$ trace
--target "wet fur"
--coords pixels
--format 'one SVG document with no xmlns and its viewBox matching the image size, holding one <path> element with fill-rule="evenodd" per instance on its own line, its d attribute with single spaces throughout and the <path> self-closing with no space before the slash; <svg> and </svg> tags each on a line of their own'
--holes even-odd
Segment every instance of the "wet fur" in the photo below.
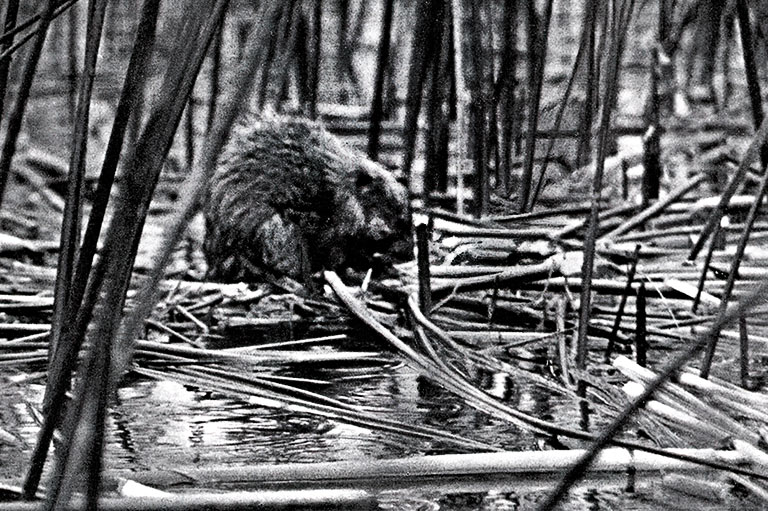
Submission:
<svg viewBox="0 0 768 511">
<path fill-rule="evenodd" d="M 317 124 L 304 120 L 277 117 L 256 119 L 248 116 L 234 127 L 213 179 L 206 209 L 207 236 L 204 248 L 208 262 L 210 278 L 225 281 L 250 280 L 259 279 L 264 273 L 288 276 L 305 282 L 312 273 L 323 269 L 339 269 L 345 266 L 364 267 L 376 251 L 402 257 L 408 255 L 410 235 L 406 191 L 385 168 L 351 151 Z"/>
</svg>

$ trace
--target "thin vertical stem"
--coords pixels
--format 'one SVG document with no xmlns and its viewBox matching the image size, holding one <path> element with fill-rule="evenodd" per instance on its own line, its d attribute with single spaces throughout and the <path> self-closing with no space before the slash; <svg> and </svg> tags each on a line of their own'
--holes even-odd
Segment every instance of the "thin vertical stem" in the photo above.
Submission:
<svg viewBox="0 0 768 511">
<path fill-rule="evenodd" d="M 742 387 L 749 390 L 749 344 L 747 322 L 746 318 L 743 314 L 739 319 L 740 349 L 740 379 Z"/>
<path fill-rule="evenodd" d="M 429 253 L 429 229 L 427 221 L 416 225 L 417 255 L 419 290 L 419 300 L 420 308 L 423 314 L 428 317 L 432 306 L 431 289 L 430 264 Z"/>
<path fill-rule="evenodd" d="M 645 283 L 641 282 L 636 295 L 636 318 L 635 339 L 636 361 L 638 365 L 645 367 L 647 362 L 647 324 Z"/>
<path fill-rule="evenodd" d="M 674 79 L 672 75 L 673 72 L 668 45 L 671 29 L 670 11 L 674 11 L 675 5 L 675 1 L 670 7 L 670 0 L 659 0 L 657 27 L 658 36 L 656 53 L 664 58 L 664 63 L 659 62 L 659 76 L 660 82 L 659 93 L 659 109 L 663 112 L 671 112 L 673 107 Z M 728 68 L 730 60 L 730 44 L 725 44 L 723 58 L 726 68 L 724 72 L 726 83 L 728 82 Z"/>
<path fill-rule="evenodd" d="M 622 200 L 627 202 L 629 195 L 629 163 L 625 159 L 621 159 L 621 168 Z"/>
<path fill-rule="evenodd" d="M 322 53 L 322 0 L 315 0 L 312 21 L 313 26 L 311 31 L 312 37 L 312 61 L 310 77 L 310 116 L 313 120 L 317 118 L 318 96 L 320 76 L 320 69 Z"/>
<path fill-rule="evenodd" d="M 298 5 L 296 34 L 294 50 L 295 82 L 299 107 L 300 111 L 304 116 L 311 117 L 312 87 L 312 64 L 311 15 L 304 6 L 303 2 Z"/>
<path fill-rule="evenodd" d="M 482 8 L 481 2 L 470 2 L 469 9 L 469 18 L 471 25 L 469 33 L 470 43 L 467 73 L 470 97 L 468 113 L 469 117 L 469 136 L 473 167 L 474 187 L 473 194 L 475 203 L 474 212 L 477 217 L 481 217 L 486 214 L 489 203 L 489 190 L 488 175 L 485 157 L 485 126 L 486 100 L 483 88 L 485 72 L 483 31 L 481 14 Z"/>
<path fill-rule="evenodd" d="M 501 165 L 498 183 L 498 187 L 502 194 L 506 195 L 509 191 L 509 186 L 512 169 L 512 161 L 513 153 L 512 136 L 513 120 L 515 108 L 515 94 L 517 63 L 517 37 L 518 33 L 516 26 L 518 4 L 517 0 L 505 0 L 503 5 L 502 52 L 499 81 L 500 109 L 500 141 Z"/>
<path fill-rule="evenodd" d="M 190 96 L 185 111 L 185 156 L 187 169 L 192 167 L 194 160 L 194 145 L 195 139 L 194 116 L 194 91 Z"/>
<path fill-rule="evenodd" d="M 287 16 L 288 28 L 283 44 L 278 54 L 279 58 L 277 67 L 278 71 L 277 90 L 278 97 L 276 98 L 277 110 L 281 111 L 285 102 L 289 99 L 289 92 L 291 73 L 292 68 L 296 67 L 296 60 L 299 53 L 297 50 L 301 25 L 302 11 L 300 2 L 294 1 L 292 4 Z"/>
<path fill-rule="evenodd" d="M 764 116 L 762 106 L 762 97 L 757 68 L 753 38 L 748 6 L 746 0 L 737 0 L 736 4 L 739 23 L 739 31 L 741 35 L 741 42 L 745 72 L 750 101 L 752 115 L 755 128 L 760 126 Z M 763 165 L 768 164 L 766 157 L 768 150 L 764 145 L 760 154 L 763 156 Z"/>
<path fill-rule="evenodd" d="M 435 136 L 438 171 L 436 189 L 441 192 L 447 192 L 449 183 L 450 148 L 452 123 L 456 120 L 457 112 L 456 78 L 454 57 L 455 53 L 454 30 L 453 31 L 454 18 L 451 6 L 446 6 L 443 53 L 440 60 L 441 72 L 439 79 L 444 85 L 441 89 L 441 100 L 443 107 L 440 111 L 440 130 Z"/>
<path fill-rule="evenodd" d="M 668 0 L 659 0 L 658 15 L 658 38 L 660 47 L 669 37 L 669 29 L 670 25 L 669 12 Z"/>
<path fill-rule="evenodd" d="M 367 151 L 368 157 L 373 160 L 378 160 L 379 144 L 383 114 L 383 104 L 384 88 L 386 72 L 389 66 L 389 59 L 392 27 L 394 4 L 394 0 L 383 0 L 383 4 L 384 10 L 383 14 L 377 59 L 376 75 L 374 82 L 374 89 L 371 107 Z"/>
<path fill-rule="evenodd" d="M 436 32 L 442 24 L 443 8 L 443 2 L 436 0 L 421 0 L 418 5 L 416 25 L 412 45 L 406 101 L 406 110 L 403 130 L 404 150 L 402 169 L 407 183 L 411 184 L 411 168 L 415 155 L 418 130 L 418 120 L 422 99 L 423 87 L 427 71 L 427 63 L 431 61 L 433 55 L 440 43 L 436 39 Z"/>
<path fill-rule="evenodd" d="M 496 68 L 494 50 L 494 2 L 486 0 L 482 14 L 489 29 L 485 31 L 482 56 L 484 64 L 484 73 L 482 78 L 484 82 L 484 98 L 486 117 L 486 128 L 484 132 L 484 147 L 485 151 L 484 160 L 487 164 L 486 169 L 492 165 L 494 177 L 498 180 L 500 167 L 498 139 L 498 102 L 499 98 L 495 91 Z M 486 179 L 484 195 L 486 201 L 490 202 L 490 182 Z"/>
<path fill-rule="evenodd" d="M 433 55 L 430 65 L 429 84 L 427 88 L 427 95 L 425 145 L 425 161 L 423 187 L 424 197 L 424 204 L 427 209 L 431 206 L 431 195 L 437 190 L 445 191 L 447 187 L 448 139 L 450 135 L 448 114 L 445 107 L 449 99 L 450 87 L 449 64 L 451 56 L 450 31 L 451 16 L 446 14 L 443 19 L 443 24 L 440 35 L 441 41 L 441 49 Z"/>
<path fill-rule="evenodd" d="M 716 247 L 717 243 L 715 243 L 721 231 L 721 226 L 719 223 L 713 235 L 713 241 L 710 245 L 706 255 L 702 270 L 698 281 L 696 294 L 693 301 L 691 311 L 696 314 L 706 280 L 706 277 L 710 267 L 714 251 Z"/>
<path fill-rule="evenodd" d="M 346 81 L 346 69 L 344 60 L 345 56 L 348 51 L 347 42 L 347 37 L 349 26 L 350 12 L 350 0 L 337 0 L 338 13 L 337 14 L 337 21 L 338 25 L 336 34 L 337 36 L 336 44 L 335 65 L 336 82 L 340 92 L 340 95 L 338 99 L 341 104 L 346 104 L 349 99 L 347 92 Z"/>
<path fill-rule="evenodd" d="M 606 363 L 610 363 L 610 358 L 612 354 L 625 309 L 629 294 L 631 291 L 640 255 L 641 245 L 637 244 L 635 248 L 631 265 L 627 274 L 627 279 L 624 291 L 622 295 L 606 349 L 604 359 Z"/>
<path fill-rule="evenodd" d="M 103 461 L 103 453 L 105 442 L 105 432 L 109 398 L 109 371 L 111 363 L 111 354 L 107 343 L 100 343 L 100 353 L 92 358 L 92 364 L 88 368 L 87 381 L 100 383 L 99 389 L 93 392 L 95 399 L 91 396 L 88 403 L 93 410 L 92 415 L 94 426 L 94 431 L 90 454 L 91 458 L 87 466 L 86 485 L 86 511 L 99 511 L 98 500 L 101 494 Z"/>
<path fill-rule="evenodd" d="M 452 36 L 454 56 L 452 60 L 455 78 L 456 108 L 458 159 L 456 167 L 457 190 L 456 199 L 457 212 L 461 215 L 464 211 L 463 188 L 464 165 L 468 152 L 468 148 L 466 132 L 467 120 L 467 104 L 469 100 L 465 77 L 464 49 L 465 45 L 465 34 L 464 21 L 465 17 L 463 4 L 463 0 L 451 0 Z"/>
<path fill-rule="evenodd" d="M 211 55 L 210 89 L 208 115 L 206 127 L 206 132 L 210 131 L 212 125 L 216 115 L 217 102 L 220 92 L 221 68 L 223 31 L 223 23 L 218 28 L 213 44 Z"/>
<path fill-rule="evenodd" d="M 647 130 L 643 137 L 643 164 L 644 170 L 642 184 L 642 207 L 646 208 L 659 197 L 660 181 L 662 173 L 660 153 L 661 149 L 661 132 L 662 128 L 659 122 L 660 118 L 659 112 L 660 104 L 659 91 L 660 67 L 658 48 L 654 48 L 652 54 L 651 89 L 649 97 L 649 110 Z"/>
<path fill-rule="evenodd" d="M 261 63 L 261 76 L 260 80 L 263 85 L 257 92 L 257 110 L 261 111 L 266 103 L 268 90 L 268 85 L 270 81 L 271 70 L 278 52 L 281 39 L 285 37 L 290 28 L 290 8 L 294 1 L 290 1 L 286 5 L 280 6 L 284 14 L 277 20 L 277 24 L 271 38 L 269 39 L 264 57 Z"/>
<path fill-rule="evenodd" d="M 553 0 L 547 0 L 545 10 L 537 24 L 537 30 L 533 36 L 534 44 L 532 50 L 534 54 L 531 82 L 531 90 L 528 99 L 528 116 L 525 153 L 525 158 L 518 196 L 518 209 L 521 214 L 527 211 L 530 198 L 537 137 L 536 136 L 539 114 L 547 49 L 547 44 L 553 4 Z"/>
<path fill-rule="evenodd" d="M 600 129 L 599 133 L 597 161 L 591 192 L 591 204 L 589 216 L 588 227 L 583 249 L 584 257 L 582 268 L 582 282 L 578 334 L 577 357 L 577 366 L 580 370 L 585 368 L 587 351 L 587 332 L 589 324 L 595 249 L 598 227 L 598 215 L 601 197 L 603 175 L 608 145 L 612 112 L 612 106 L 618 90 L 618 78 L 620 69 L 622 33 L 625 33 L 627 20 L 623 24 L 621 19 L 613 19 L 611 31 L 606 25 L 605 31 L 612 34 L 607 61 L 609 67 L 603 96 Z M 627 9 L 631 14 L 634 4 L 634 0 L 629 0 Z"/>
<path fill-rule="evenodd" d="M 67 74 L 67 80 L 69 87 L 68 93 L 69 105 L 70 122 L 74 125 L 77 114 L 78 86 L 78 67 L 77 63 L 78 55 L 78 27 L 79 23 L 78 16 L 78 6 L 74 5 L 69 9 L 67 19 L 68 23 L 67 58 L 68 67 Z"/>
<path fill-rule="evenodd" d="M 569 366 L 567 344 L 568 334 L 565 332 L 566 318 L 568 310 L 568 303 L 563 296 L 556 297 L 556 330 L 558 333 L 557 339 L 558 351 L 558 355 L 561 371 L 561 379 L 565 385 L 571 385 L 571 377 L 569 371 Z"/>
</svg>

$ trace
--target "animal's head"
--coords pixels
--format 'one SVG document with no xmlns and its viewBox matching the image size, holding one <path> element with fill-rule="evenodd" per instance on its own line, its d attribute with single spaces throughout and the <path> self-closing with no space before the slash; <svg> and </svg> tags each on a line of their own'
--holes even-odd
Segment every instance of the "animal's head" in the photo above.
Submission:
<svg viewBox="0 0 768 511">
<path fill-rule="evenodd" d="M 412 257 L 413 253 L 408 191 L 387 169 L 362 157 L 356 170 L 355 181 L 356 194 L 365 214 L 365 230 L 362 237 L 364 242 L 369 243 L 373 251 L 389 255 L 399 259 L 406 259 Z"/>
</svg>

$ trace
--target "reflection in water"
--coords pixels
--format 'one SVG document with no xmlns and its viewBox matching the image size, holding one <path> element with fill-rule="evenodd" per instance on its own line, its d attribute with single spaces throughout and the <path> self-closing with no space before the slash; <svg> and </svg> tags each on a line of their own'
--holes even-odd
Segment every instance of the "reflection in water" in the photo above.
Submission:
<svg viewBox="0 0 768 511">
<path fill-rule="evenodd" d="M 119 405 L 111 416 L 109 452 L 112 466 L 142 468 L 182 465 L 195 465 L 214 462 L 229 465 L 277 462 L 388 458 L 419 454 L 456 452 L 450 446 L 439 445 L 418 439 L 392 439 L 380 433 L 319 418 L 269 409 L 194 388 L 172 383 L 140 380 L 119 391 Z M 290 376 L 319 378 L 330 383 L 320 390 L 323 394 L 405 423 L 431 425 L 462 436 L 515 449 L 530 448 L 530 441 L 513 426 L 478 412 L 462 403 L 460 399 L 418 376 L 408 367 L 400 365 L 366 378 L 351 378 L 343 371 L 314 371 Z M 484 371 L 474 376 L 481 387 L 516 406 L 539 411 L 548 410 L 550 397 L 544 393 L 516 387 L 508 376 Z"/>
<path fill-rule="evenodd" d="M 423 439 L 403 438 L 304 414 L 267 408 L 202 389 L 170 382 L 135 380 L 119 391 L 118 402 L 110 416 L 106 463 L 108 468 L 135 470 L 169 468 L 231 466 L 276 463 L 379 459 L 456 452 L 455 447 Z M 310 377 L 328 383 L 315 390 L 327 396 L 407 424 L 430 425 L 467 438 L 500 446 L 508 450 L 533 450 L 539 448 L 538 437 L 465 405 L 460 399 L 419 376 L 406 365 L 374 369 L 365 374 L 342 368 L 309 371 L 281 370 L 281 376 Z M 472 509 L 535 509 L 538 500 L 551 482 L 527 484 L 517 476 L 513 479 L 500 476 L 476 486 L 448 480 L 437 481 L 426 488 L 382 492 L 382 509 L 431 509 L 468 511 Z M 555 395 L 541 386 L 525 381 L 516 381 L 508 374 L 479 370 L 469 376 L 475 385 L 523 412 L 567 426 L 579 423 L 579 406 L 572 399 Z M 659 504 L 622 491 L 622 482 L 607 489 L 580 488 L 573 493 L 564 509 L 656 509 Z M 24 429 L 29 445 L 35 440 L 36 426 Z M 26 397 L 39 402 L 42 397 L 42 385 Z"/>
</svg>

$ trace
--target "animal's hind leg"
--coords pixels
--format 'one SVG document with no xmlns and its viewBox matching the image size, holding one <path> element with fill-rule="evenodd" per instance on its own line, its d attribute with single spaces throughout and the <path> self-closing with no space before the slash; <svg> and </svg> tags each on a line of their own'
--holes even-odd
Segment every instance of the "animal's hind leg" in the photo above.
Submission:
<svg viewBox="0 0 768 511">
<path fill-rule="evenodd" d="M 203 249 L 208 266 L 207 278 L 217 281 L 227 282 L 241 280 L 243 276 L 243 259 L 240 255 L 241 251 L 233 248 L 231 242 L 226 235 L 222 233 L 218 223 L 208 218 L 206 220 L 206 237 L 203 245 Z"/>
</svg>

